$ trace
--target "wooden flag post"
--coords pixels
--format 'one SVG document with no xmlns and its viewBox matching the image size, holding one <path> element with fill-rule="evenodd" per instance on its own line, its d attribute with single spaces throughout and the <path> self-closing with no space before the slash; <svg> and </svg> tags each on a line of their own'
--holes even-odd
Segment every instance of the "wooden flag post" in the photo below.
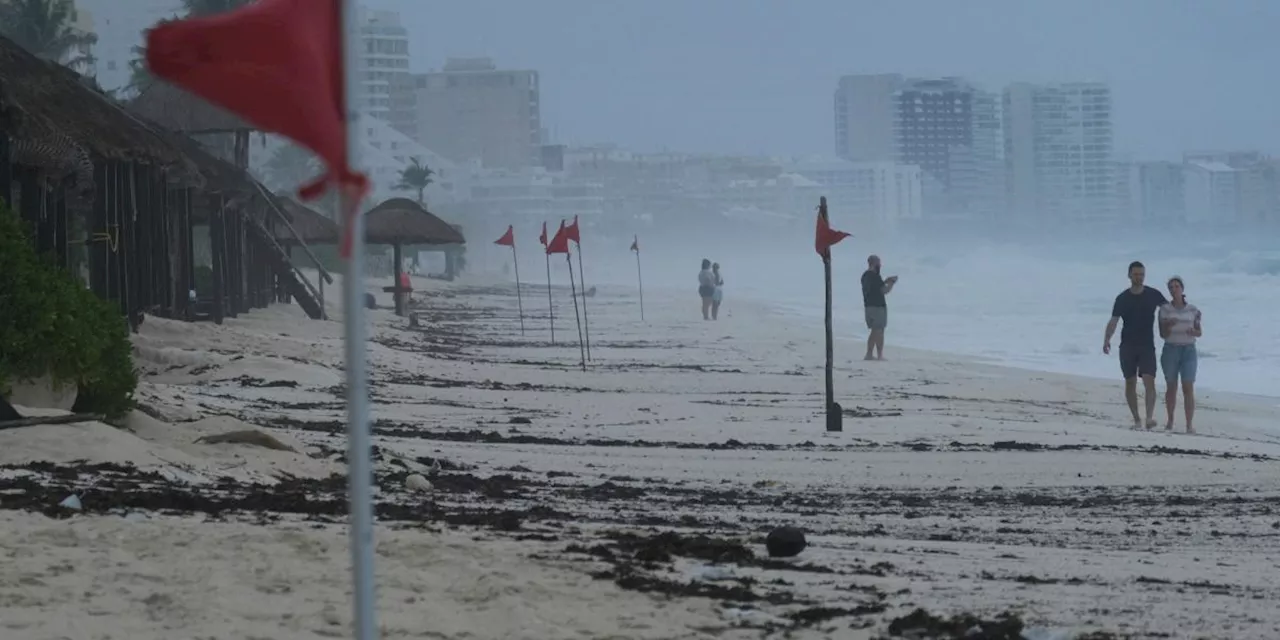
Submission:
<svg viewBox="0 0 1280 640">
<path fill-rule="evenodd" d="M 513 243 L 512 247 L 514 268 L 517 288 L 517 293 L 518 311 L 520 320 L 521 334 L 523 337 L 525 334 L 525 326 L 523 318 L 523 312 L 521 286 L 518 263 L 518 257 L 515 245 Z"/>
<path fill-rule="evenodd" d="M 581 321 L 579 314 L 576 291 L 576 287 L 572 270 L 572 258 L 566 249 L 566 259 L 568 267 L 571 284 L 571 292 L 574 302 L 575 316 L 578 326 L 578 330 L 582 370 L 585 371 L 586 356 L 584 346 Z"/>
<path fill-rule="evenodd" d="M 581 244 L 578 242 L 579 279 L 582 281 L 584 294 L 582 302 L 583 335 L 585 339 L 585 356 L 586 360 L 591 360 L 590 347 L 589 324 L 587 312 L 585 274 L 583 267 L 582 259 Z"/>
<path fill-rule="evenodd" d="M 552 294 L 552 288 L 550 262 L 550 254 L 546 254 L 547 283 L 547 287 L 549 310 L 549 314 L 551 341 L 553 345 L 555 344 L 554 323 L 554 308 Z"/>
<path fill-rule="evenodd" d="M 817 250 L 823 261 L 824 271 L 825 303 L 824 313 L 825 331 L 825 406 L 826 428 L 827 432 L 842 432 L 842 408 L 834 399 L 832 291 L 832 276 L 830 247 L 848 235 L 841 232 L 831 231 L 826 196 L 820 198 L 815 244 Z"/>
</svg>

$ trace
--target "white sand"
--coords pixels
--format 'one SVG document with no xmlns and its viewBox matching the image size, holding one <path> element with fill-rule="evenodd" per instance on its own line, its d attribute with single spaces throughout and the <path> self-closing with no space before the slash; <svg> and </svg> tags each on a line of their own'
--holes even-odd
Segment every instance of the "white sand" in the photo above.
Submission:
<svg viewBox="0 0 1280 640">
<path fill-rule="evenodd" d="M 682 503 L 656 495 L 630 502 L 578 502 L 547 494 L 552 505 L 589 521 L 684 515 L 759 536 L 776 524 L 798 524 L 818 533 L 801 559 L 843 570 L 886 562 L 895 568 L 882 577 L 784 573 L 797 592 L 837 606 L 850 606 L 849 582 L 894 593 L 887 616 L 915 607 L 991 614 L 1011 608 L 1043 626 L 1219 638 L 1280 637 L 1280 613 L 1266 603 L 1279 596 L 1280 476 L 1272 459 L 1280 457 L 1280 400 L 1203 393 L 1195 436 L 1130 431 L 1118 383 L 981 365 L 960 357 L 898 349 L 891 329 L 887 362 L 863 363 L 860 344 L 837 344 L 836 394 L 846 409 L 864 408 L 883 417 L 846 418 L 843 434 L 823 433 L 821 325 L 781 317 L 733 298 L 717 324 L 697 320 L 697 299 L 647 291 L 645 324 L 628 292 L 605 289 L 589 301 L 594 362 L 581 373 L 567 294 L 557 301 L 557 347 L 547 347 L 546 316 L 535 288 L 526 294 L 528 336 L 520 338 L 513 297 L 477 294 L 434 301 L 440 307 L 501 308 L 506 317 L 472 321 L 469 330 L 516 346 L 471 346 L 449 361 L 414 351 L 443 341 L 380 309 L 370 313 L 374 418 L 433 432 L 478 430 L 559 438 L 789 445 L 779 450 L 521 445 L 379 438 L 379 444 L 407 456 L 438 456 L 475 466 L 480 477 L 517 466 L 527 478 L 568 471 L 565 486 L 657 484 L 693 490 L 756 490 L 782 499 L 779 508 Z M 343 530 L 295 525 L 206 524 L 172 519 L 142 522 L 82 517 L 67 523 L 7 512 L 1 549 L 23 563 L 21 572 L 5 572 L 0 624 L 19 620 L 22 638 L 342 637 L 347 574 Z M 135 343 L 147 376 L 138 396 L 147 407 L 179 425 L 148 422 L 132 436 L 98 425 L 0 432 L 0 461 L 103 459 L 179 469 L 204 479 L 240 467 L 243 477 L 328 474 L 331 462 L 239 445 L 194 445 L 200 434 L 238 428 L 227 415 L 263 425 L 277 419 L 343 421 L 341 324 L 308 321 L 296 307 L 276 306 L 213 327 L 148 319 Z M 389 637 L 555 638 L 560 637 L 680 638 L 725 625 L 716 602 L 700 599 L 667 603 L 585 577 L 589 565 L 554 566 L 528 556 L 549 550 L 543 543 L 476 540 L 465 530 L 436 534 L 379 528 L 381 611 Z M 293 443 L 343 446 L 340 437 L 263 428 Z M 404 374 L 489 385 L 451 387 L 387 382 Z M 1079 450 L 993 451 L 1000 440 Z M 821 493 L 842 507 L 803 508 L 796 497 Z M 296 382 L 295 388 L 244 386 L 239 377 Z M 831 637 L 863 637 L 837 619 Z M 320 613 L 326 604 L 340 611 L 336 626 Z M 461 288 L 420 279 L 416 286 Z"/>
</svg>

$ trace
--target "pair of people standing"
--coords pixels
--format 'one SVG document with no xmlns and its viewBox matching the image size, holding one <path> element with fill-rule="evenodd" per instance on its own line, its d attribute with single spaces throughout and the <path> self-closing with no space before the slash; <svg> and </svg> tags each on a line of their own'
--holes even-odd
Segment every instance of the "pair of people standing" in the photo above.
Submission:
<svg viewBox="0 0 1280 640">
<path fill-rule="evenodd" d="M 1165 341 L 1159 362 L 1167 383 L 1166 402 L 1167 417 L 1166 430 L 1173 430 L 1178 388 L 1182 388 L 1187 433 L 1194 433 L 1193 420 L 1195 408 L 1194 386 L 1198 361 L 1196 339 L 1202 335 L 1201 312 L 1186 300 L 1184 283 L 1178 275 L 1170 278 L 1167 284 L 1171 300 L 1155 289 L 1145 286 L 1145 265 L 1135 260 L 1129 266 L 1130 287 L 1117 296 L 1113 306 L 1112 316 L 1106 327 L 1103 349 L 1104 355 L 1111 352 L 1111 341 L 1118 324 L 1123 321 L 1119 359 L 1125 382 L 1125 394 L 1137 430 L 1144 425 L 1139 412 L 1137 398 L 1137 378 L 1141 378 L 1144 384 L 1146 417 L 1145 427 L 1152 430 L 1157 424 L 1154 415 L 1156 396 L 1155 382 L 1156 362 L 1153 323 L 1158 312 L 1160 335 Z"/>
<path fill-rule="evenodd" d="M 717 320 L 719 310 L 723 297 L 723 287 L 724 283 L 720 270 L 720 265 L 704 258 L 698 277 L 699 287 L 699 293 L 702 303 L 702 313 L 704 320 Z"/>
</svg>

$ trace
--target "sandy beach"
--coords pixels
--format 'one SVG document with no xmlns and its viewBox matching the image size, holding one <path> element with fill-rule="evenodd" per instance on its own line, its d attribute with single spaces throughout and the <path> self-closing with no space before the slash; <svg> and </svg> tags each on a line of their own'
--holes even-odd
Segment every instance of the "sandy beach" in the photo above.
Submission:
<svg viewBox="0 0 1280 640">
<path fill-rule="evenodd" d="M 375 422 L 380 623 L 387 638 L 870 638 L 887 636 L 1001 638 L 1280 638 L 1280 614 L 1269 602 L 1280 596 L 1280 399 L 1202 392 L 1195 435 L 1131 431 L 1119 383 L 991 366 L 958 356 L 896 348 L 891 330 L 886 362 L 862 362 L 859 343 L 837 343 L 836 390 L 846 414 L 843 433 L 824 433 L 822 327 L 748 301 L 729 299 L 719 323 L 700 321 L 695 298 L 680 292 L 646 291 L 645 324 L 631 290 L 603 287 L 589 300 L 592 361 L 581 371 L 570 294 L 557 289 L 556 345 L 548 339 L 545 287 L 525 288 L 526 335 L 520 335 L 513 285 L 475 281 L 447 284 L 417 279 L 418 329 L 384 308 L 371 312 L 370 386 Z M 10 570 L 0 573 L 0 637 L 29 639 L 350 638 L 341 314 L 333 291 L 331 322 L 309 321 L 297 307 L 279 305 L 213 326 L 148 318 L 135 338 L 140 407 L 123 428 L 93 423 L 0 430 L 0 549 Z M 781 524 L 803 528 L 810 546 L 795 558 L 769 559 L 763 537 Z M 255 430 L 272 436 L 271 445 L 216 441 L 219 434 Z M 80 511 L 57 506 L 72 493 L 81 499 Z"/>
</svg>

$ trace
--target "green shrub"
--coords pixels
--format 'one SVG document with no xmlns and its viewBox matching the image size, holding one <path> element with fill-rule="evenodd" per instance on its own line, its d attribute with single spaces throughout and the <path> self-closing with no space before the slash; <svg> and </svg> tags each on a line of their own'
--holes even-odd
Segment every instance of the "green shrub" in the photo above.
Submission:
<svg viewBox="0 0 1280 640">
<path fill-rule="evenodd" d="M 56 387 L 74 382 L 80 388 L 74 410 L 103 415 L 109 419 L 120 418 L 132 408 L 137 375 L 132 362 L 132 350 L 127 322 L 114 304 L 101 299 L 81 285 L 73 275 L 36 253 L 25 223 L 0 200 L 0 393 L 8 394 L 12 382 L 49 376 Z"/>
</svg>

